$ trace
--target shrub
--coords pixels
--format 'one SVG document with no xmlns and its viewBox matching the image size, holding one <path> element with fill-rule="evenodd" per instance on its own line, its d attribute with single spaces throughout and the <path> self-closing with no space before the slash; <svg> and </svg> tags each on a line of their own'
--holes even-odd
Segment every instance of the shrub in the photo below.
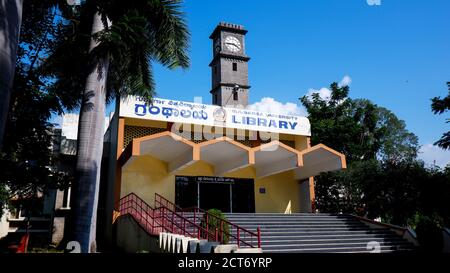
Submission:
<svg viewBox="0 0 450 273">
<path fill-rule="evenodd" d="M 441 252 L 443 247 L 442 224 L 441 218 L 436 215 L 428 216 L 421 215 L 418 218 L 416 229 L 417 239 L 420 245 L 420 250 L 428 252 Z"/>
<path fill-rule="evenodd" d="M 214 241 L 215 239 L 215 230 L 217 229 L 219 233 L 219 242 L 220 240 L 220 231 L 221 227 L 219 218 L 220 219 L 227 220 L 223 212 L 217 209 L 211 209 L 207 211 L 210 215 L 216 216 L 217 217 L 212 217 L 210 216 L 208 219 L 208 235 L 206 235 L 206 231 L 203 232 L 203 236 L 205 239 L 205 236 L 209 240 Z M 222 243 L 227 244 L 229 241 L 230 228 L 228 224 L 227 223 L 223 223 L 222 225 L 223 233 Z M 201 227 L 205 229 L 206 229 L 206 214 L 204 214 L 204 215 L 201 222 Z"/>
</svg>

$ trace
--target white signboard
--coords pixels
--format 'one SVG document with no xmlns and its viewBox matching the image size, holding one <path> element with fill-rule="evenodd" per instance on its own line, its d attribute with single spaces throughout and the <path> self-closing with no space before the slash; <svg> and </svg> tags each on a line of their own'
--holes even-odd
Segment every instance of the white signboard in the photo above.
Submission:
<svg viewBox="0 0 450 273">
<path fill-rule="evenodd" d="M 305 117 L 267 113 L 244 109 L 223 107 L 212 105 L 155 98 L 152 105 L 146 104 L 142 98 L 130 96 L 121 101 L 119 116 L 124 117 L 182 123 L 224 127 L 256 131 L 311 136 L 309 120 Z"/>
</svg>

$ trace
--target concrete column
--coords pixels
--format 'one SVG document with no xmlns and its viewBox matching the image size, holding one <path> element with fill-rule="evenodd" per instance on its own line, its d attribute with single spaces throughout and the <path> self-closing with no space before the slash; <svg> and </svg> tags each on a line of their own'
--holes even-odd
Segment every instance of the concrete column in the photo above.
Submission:
<svg viewBox="0 0 450 273">
<path fill-rule="evenodd" d="M 314 191 L 314 179 L 315 178 L 311 177 L 309 179 L 301 180 L 297 183 L 299 183 L 299 194 L 300 212 L 303 213 L 311 213 L 315 211 L 315 208 L 313 207 L 315 198 Z"/>
</svg>

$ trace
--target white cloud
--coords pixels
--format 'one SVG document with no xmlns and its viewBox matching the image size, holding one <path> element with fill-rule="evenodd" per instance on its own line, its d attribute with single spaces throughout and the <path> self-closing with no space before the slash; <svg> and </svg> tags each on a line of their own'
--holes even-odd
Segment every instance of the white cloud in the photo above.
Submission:
<svg viewBox="0 0 450 273">
<path fill-rule="evenodd" d="M 419 153 L 418 157 L 424 161 L 428 166 L 431 166 L 436 165 L 443 168 L 444 167 L 448 164 L 450 164 L 450 151 L 441 149 L 437 146 L 435 146 L 432 144 L 424 144 L 419 151 Z"/>
<path fill-rule="evenodd" d="M 319 96 L 322 100 L 329 101 L 331 96 L 331 90 L 327 88 L 324 87 L 318 90 L 314 89 L 309 89 L 306 95 L 308 98 L 312 98 L 312 94 L 317 93 L 319 94 Z"/>
<path fill-rule="evenodd" d="M 326 87 L 323 87 L 319 89 L 310 88 L 306 94 L 307 97 L 311 99 L 313 93 L 318 93 L 321 99 L 327 101 L 329 101 L 331 97 L 331 91 L 330 89 Z M 351 84 L 352 80 L 350 76 L 346 75 L 345 75 L 338 84 L 339 87 L 343 87 L 348 86 Z"/>
<path fill-rule="evenodd" d="M 269 97 L 264 97 L 258 102 L 248 105 L 246 108 L 250 110 L 257 111 L 266 112 L 276 114 L 292 115 L 301 116 L 306 116 L 305 110 L 298 105 L 294 103 L 289 102 L 284 104 L 281 102 L 277 101 L 273 98 Z"/>
<path fill-rule="evenodd" d="M 345 75 L 341 81 L 340 81 L 338 85 L 340 86 L 338 87 L 345 87 L 350 85 L 352 81 L 351 77 L 347 75 Z"/>
</svg>

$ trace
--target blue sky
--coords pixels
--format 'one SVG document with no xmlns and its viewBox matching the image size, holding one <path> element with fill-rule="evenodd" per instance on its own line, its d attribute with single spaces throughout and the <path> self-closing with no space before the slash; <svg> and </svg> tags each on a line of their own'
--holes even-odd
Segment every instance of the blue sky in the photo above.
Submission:
<svg viewBox="0 0 450 273">
<path fill-rule="evenodd" d="M 203 1 L 191 0 L 184 4 L 191 33 L 191 45 L 190 49 L 191 67 L 184 71 L 179 70 L 171 71 L 158 65 L 153 66 L 159 97 L 191 101 L 197 96 L 203 96 L 204 103 L 210 103 L 211 72 L 208 65 L 212 58 L 211 43 L 208 37 L 218 22 L 223 21 L 244 25 L 249 31 L 246 38 L 247 54 L 252 58 L 249 63 L 250 103 L 258 102 L 264 97 L 271 97 L 283 103 L 289 102 L 298 103 L 298 99 L 310 90 L 329 86 L 332 81 L 340 81 L 346 74 L 351 78 L 350 93 L 351 98 L 366 98 L 393 111 L 399 118 L 405 120 L 408 129 L 418 135 L 425 152 L 424 158 L 429 162 L 437 158 L 440 162 L 450 162 L 450 152 L 441 151 L 430 144 L 439 139 L 443 132 L 449 130 L 449 124 L 445 124 L 445 115 L 439 116 L 433 115 L 430 108 L 430 99 L 435 96 L 443 96 L 447 94 L 446 82 L 450 80 L 450 0 L 381 0 L 379 6 L 368 5 L 366 0 L 289 0 L 283 1 L 251 0 Z"/>
</svg>

